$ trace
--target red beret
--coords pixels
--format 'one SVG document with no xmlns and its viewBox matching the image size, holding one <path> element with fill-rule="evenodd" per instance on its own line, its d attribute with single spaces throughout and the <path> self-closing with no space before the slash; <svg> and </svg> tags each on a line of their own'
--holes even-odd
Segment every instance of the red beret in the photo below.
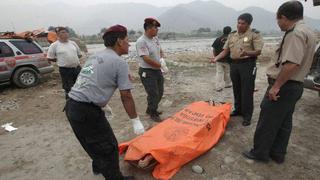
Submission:
<svg viewBox="0 0 320 180">
<path fill-rule="evenodd" d="M 147 18 L 143 21 L 148 24 L 152 24 L 158 27 L 159 27 L 162 25 L 158 22 L 160 21 L 158 21 L 154 18 L 148 17 L 150 18 Z"/>
<path fill-rule="evenodd" d="M 121 25 L 117 25 L 119 24 L 112 26 L 106 29 L 105 33 L 103 34 L 105 35 L 111 32 L 127 32 L 127 28 Z"/>
</svg>

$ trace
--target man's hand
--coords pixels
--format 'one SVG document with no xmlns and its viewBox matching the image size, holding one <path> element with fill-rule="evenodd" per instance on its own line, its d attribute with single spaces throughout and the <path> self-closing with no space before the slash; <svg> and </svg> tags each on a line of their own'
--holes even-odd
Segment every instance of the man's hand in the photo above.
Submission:
<svg viewBox="0 0 320 180">
<path fill-rule="evenodd" d="M 161 48 L 160 50 L 160 58 L 165 58 L 164 53 Z"/>
<path fill-rule="evenodd" d="M 163 73 L 167 73 L 169 70 L 166 64 L 166 60 L 165 62 L 164 58 L 162 58 L 160 59 L 161 69 Z"/>
<path fill-rule="evenodd" d="M 248 51 L 246 51 L 241 48 L 240 49 L 240 57 L 244 57 L 250 55 L 246 52 Z"/>
<path fill-rule="evenodd" d="M 134 79 L 132 75 L 130 74 L 128 74 L 128 77 L 130 81 L 133 81 Z"/>
<path fill-rule="evenodd" d="M 57 62 L 57 59 L 52 59 L 48 58 L 46 59 L 50 62 Z"/>
<path fill-rule="evenodd" d="M 216 57 L 217 56 L 213 56 L 209 62 L 212 63 L 216 63 L 217 62 Z"/>
<path fill-rule="evenodd" d="M 279 97 L 279 93 L 280 89 L 273 86 L 272 87 L 268 92 L 268 94 L 269 100 L 273 101 L 277 101 L 280 96 Z"/>
<path fill-rule="evenodd" d="M 131 120 L 133 125 L 134 131 L 135 134 L 138 135 L 143 134 L 145 131 L 143 124 L 141 122 L 139 117 L 137 117 L 132 119 Z"/>
</svg>

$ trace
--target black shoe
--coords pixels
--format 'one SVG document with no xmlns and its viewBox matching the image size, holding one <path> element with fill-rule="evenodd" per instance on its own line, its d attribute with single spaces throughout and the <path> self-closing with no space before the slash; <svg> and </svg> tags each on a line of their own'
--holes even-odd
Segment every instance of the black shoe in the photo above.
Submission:
<svg viewBox="0 0 320 180">
<path fill-rule="evenodd" d="M 157 122 L 161 122 L 162 121 L 159 115 L 157 114 L 151 114 L 150 116 L 153 121 Z"/>
<path fill-rule="evenodd" d="M 285 159 L 285 157 L 283 156 L 279 156 L 270 154 L 270 158 L 278 164 L 280 164 L 284 163 Z"/>
<path fill-rule="evenodd" d="M 93 169 L 93 174 L 95 175 L 99 175 L 101 172 L 95 169 Z"/>
<path fill-rule="evenodd" d="M 97 165 L 94 165 L 93 161 L 92 163 L 92 170 L 94 175 L 97 175 L 101 173 L 100 170 L 95 166 Z"/>
<path fill-rule="evenodd" d="M 238 111 L 235 110 L 231 112 L 230 115 L 231 116 L 240 116 L 242 114 Z"/>
<path fill-rule="evenodd" d="M 245 157 L 245 158 L 261 162 L 267 163 L 268 161 L 268 159 L 266 158 L 261 158 L 256 156 L 250 151 L 246 151 L 241 154 Z"/>
<path fill-rule="evenodd" d="M 244 120 L 242 123 L 243 126 L 248 126 L 252 123 L 250 121 Z"/>
<path fill-rule="evenodd" d="M 151 115 L 152 114 L 151 111 L 147 110 L 146 109 L 146 114 Z M 157 116 L 158 115 L 161 115 L 163 113 L 160 111 L 156 111 Z"/>
<path fill-rule="evenodd" d="M 123 180 L 135 180 L 134 176 L 125 176 L 124 175 Z"/>
</svg>

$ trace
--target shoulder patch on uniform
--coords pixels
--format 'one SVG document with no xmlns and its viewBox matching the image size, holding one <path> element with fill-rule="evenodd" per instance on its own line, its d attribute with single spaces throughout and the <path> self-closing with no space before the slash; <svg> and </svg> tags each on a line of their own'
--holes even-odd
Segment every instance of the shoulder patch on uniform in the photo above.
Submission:
<svg viewBox="0 0 320 180">
<path fill-rule="evenodd" d="M 261 32 L 256 29 L 254 28 L 253 27 L 252 32 L 259 33 Z"/>
</svg>

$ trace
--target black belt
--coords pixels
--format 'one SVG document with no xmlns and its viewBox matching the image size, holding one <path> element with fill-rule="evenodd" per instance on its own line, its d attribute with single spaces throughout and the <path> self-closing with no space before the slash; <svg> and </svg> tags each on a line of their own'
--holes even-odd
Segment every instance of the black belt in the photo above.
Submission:
<svg viewBox="0 0 320 180">
<path fill-rule="evenodd" d="M 245 59 L 232 59 L 231 62 L 235 64 L 237 64 L 249 62 L 255 62 L 256 60 L 256 58 L 247 58 Z"/>
<path fill-rule="evenodd" d="M 140 67 L 141 69 L 149 71 L 161 71 L 161 69 L 156 69 L 148 68 L 144 68 Z"/>
<path fill-rule="evenodd" d="M 77 101 L 71 98 L 70 97 L 67 101 L 75 102 L 76 103 L 85 105 L 90 106 L 97 108 L 100 108 L 101 110 L 101 107 L 97 105 L 92 102 L 85 102 Z"/>
<path fill-rule="evenodd" d="M 59 65 L 59 68 L 64 69 L 76 69 L 80 66 L 72 67 L 60 67 Z"/>
<path fill-rule="evenodd" d="M 289 80 L 284 84 L 291 83 L 289 84 L 293 83 L 298 84 L 304 84 L 302 82 L 294 80 Z M 270 84 L 274 84 L 276 80 L 277 79 L 275 79 L 268 77 L 268 83 Z"/>
</svg>

